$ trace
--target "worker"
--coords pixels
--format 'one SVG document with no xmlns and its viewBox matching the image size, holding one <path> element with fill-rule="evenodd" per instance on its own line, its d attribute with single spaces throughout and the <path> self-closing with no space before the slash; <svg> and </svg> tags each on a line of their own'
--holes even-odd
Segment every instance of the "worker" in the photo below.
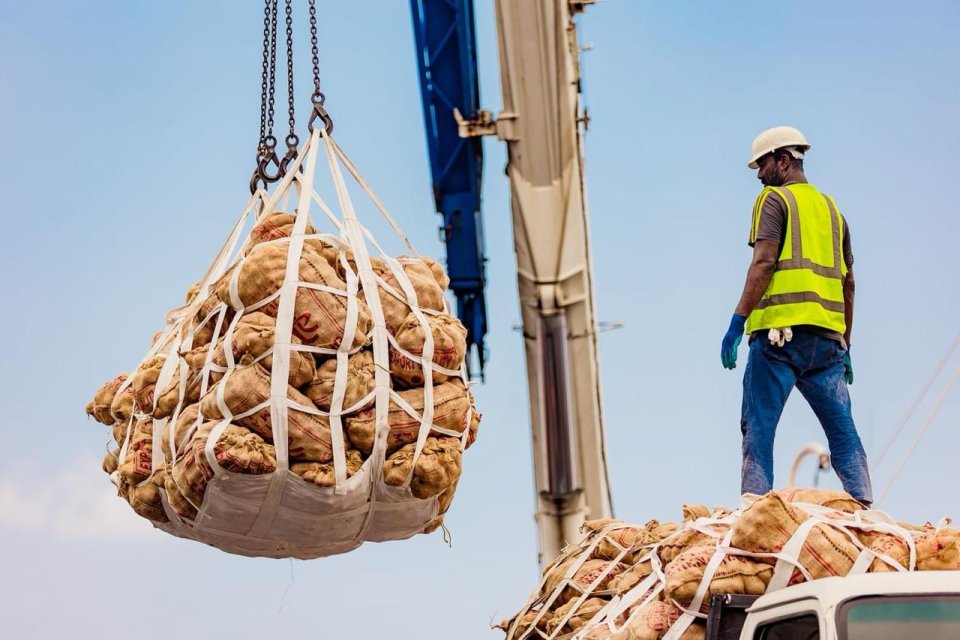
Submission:
<svg viewBox="0 0 960 640">
<path fill-rule="evenodd" d="M 854 302 L 853 258 L 848 225 L 834 201 L 807 182 L 803 168 L 804 154 L 811 148 L 803 134 L 793 127 L 781 126 L 762 131 L 754 140 L 748 167 L 758 171 L 757 178 L 765 185 L 754 204 L 749 240 L 753 253 L 742 294 L 722 343 L 721 360 L 726 369 L 736 368 L 737 350 L 745 331 L 749 336 L 749 353 L 743 380 L 741 493 L 763 494 L 773 489 L 773 454 L 775 431 L 787 398 L 795 385 L 814 411 L 826 435 L 834 467 L 846 491 L 867 507 L 873 500 L 866 455 L 854 423 L 848 387 L 854 380 L 850 349 Z"/>
</svg>

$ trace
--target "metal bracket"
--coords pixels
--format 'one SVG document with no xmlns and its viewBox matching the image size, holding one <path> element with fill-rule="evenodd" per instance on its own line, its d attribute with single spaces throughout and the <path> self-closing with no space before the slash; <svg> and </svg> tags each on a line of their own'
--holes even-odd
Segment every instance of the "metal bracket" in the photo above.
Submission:
<svg viewBox="0 0 960 640">
<path fill-rule="evenodd" d="M 462 138 L 467 138 L 493 135 L 497 135 L 496 123 L 492 116 L 492 112 L 485 110 L 479 110 L 476 118 L 468 120 L 464 118 L 458 108 L 454 108 L 453 115 L 458 127 L 458 135 Z"/>
<path fill-rule="evenodd" d="M 501 112 L 496 120 L 489 110 L 479 110 L 476 117 L 471 119 L 465 119 L 458 109 L 454 108 L 453 114 L 458 127 L 458 135 L 462 138 L 468 138 L 494 135 L 505 141 L 517 139 L 515 132 L 514 123 L 516 119 L 516 114 L 508 112 Z"/>
<path fill-rule="evenodd" d="M 568 4 L 570 13 L 574 14 L 582 12 L 587 8 L 585 7 L 596 4 L 600 1 L 598 0 L 568 0 Z"/>
</svg>

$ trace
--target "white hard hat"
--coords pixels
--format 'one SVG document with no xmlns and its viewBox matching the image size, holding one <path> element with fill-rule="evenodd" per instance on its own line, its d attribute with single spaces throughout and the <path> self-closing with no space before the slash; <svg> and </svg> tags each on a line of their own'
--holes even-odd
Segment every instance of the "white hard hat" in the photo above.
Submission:
<svg viewBox="0 0 960 640">
<path fill-rule="evenodd" d="M 758 169 L 757 160 L 768 153 L 783 148 L 789 148 L 795 158 L 802 159 L 805 151 L 809 150 L 810 146 L 805 137 L 798 129 L 788 126 L 777 126 L 763 131 L 753 140 L 750 160 L 747 166 L 751 169 Z"/>
</svg>

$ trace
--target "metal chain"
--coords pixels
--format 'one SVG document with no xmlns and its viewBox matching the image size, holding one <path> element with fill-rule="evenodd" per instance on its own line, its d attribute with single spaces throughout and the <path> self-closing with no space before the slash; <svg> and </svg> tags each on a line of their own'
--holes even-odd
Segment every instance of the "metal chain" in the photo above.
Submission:
<svg viewBox="0 0 960 640">
<path fill-rule="evenodd" d="M 314 92 L 312 96 L 313 101 L 323 103 L 324 97 L 320 89 L 318 47 L 317 24 L 315 0 L 309 0 L 309 14 L 313 71 Z"/>
<path fill-rule="evenodd" d="M 309 0 L 309 8 L 312 58 L 314 91 L 311 98 L 313 105 L 312 113 L 307 127 L 312 133 L 315 120 L 320 118 L 328 135 L 333 132 L 333 121 L 324 107 L 325 97 L 320 88 L 317 25 L 315 0 Z"/>
<path fill-rule="evenodd" d="M 263 150 L 263 144 L 266 133 L 266 115 L 268 84 L 268 62 L 270 23 L 270 4 L 271 0 L 265 0 L 264 12 L 263 49 L 262 71 L 261 94 L 260 133 L 258 144 L 258 162 Z"/>
<path fill-rule="evenodd" d="M 292 0 L 285 0 L 286 43 L 287 49 L 287 80 L 288 102 L 288 114 L 289 132 L 285 140 L 287 151 L 279 164 L 281 178 L 286 174 L 289 163 L 295 159 L 298 151 L 299 139 L 295 130 L 295 102 L 294 79 L 292 22 Z"/>
<path fill-rule="evenodd" d="M 257 148 L 256 161 L 256 168 L 250 180 L 251 193 L 255 192 L 259 184 L 264 188 L 270 183 L 280 179 L 280 165 L 275 151 L 276 140 L 273 135 L 275 83 L 276 37 L 278 0 L 264 0 L 264 22 L 263 61 L 261 83 L 261 106 L 260 137 Z M 275 172 L 270 172 L 271 165 L 277 168 Z"/>
<path fill-rule="evenodd" d="M 273 135 L 275 90 L 276 76 L 276 41 L 277 19 L 277 0 L 268 0 L 270 3 L 270 26 L 269 77 L 269 87 L 267 117 L 267 134 L 266 139 L 268 147 L 275 147 L 276 141 Z M 272 138 L 273 144 L 270 144 Z"/>
<path fill-rule="evenodd" d="M 276 53 L 279 0 L 264 0 L 263 66 L 261 84 L 261 109 L 260 138 L 257 150 L 257 167 L 250 181 L 251 194 L 259 187 L 266 188 L 269 184 L 280 180 L 287 172 L 288 164 L 296 158 L 299 140 L 296 134 L 292 20 L 292 0 L 284 0 L 286 44 L 288 118 L 289 132 L 285 139 L 288 150 L 281 160 L 275 152 L 277 141 L 273 134 L 275 109 Z M 308 125 L 309 131 L 313 131 L 315 122 L 319 117 L 328 135 L 333 132 L 333 122 L 324 107 L 325 97 L 320 88 L 317 22 L 315 0 L 309 0 L 309 9 L 314 92 L 311 97 L 313 108 Z M 276 167 L 275 171 L 271 172 L 271 167 Z"/>
</svg>

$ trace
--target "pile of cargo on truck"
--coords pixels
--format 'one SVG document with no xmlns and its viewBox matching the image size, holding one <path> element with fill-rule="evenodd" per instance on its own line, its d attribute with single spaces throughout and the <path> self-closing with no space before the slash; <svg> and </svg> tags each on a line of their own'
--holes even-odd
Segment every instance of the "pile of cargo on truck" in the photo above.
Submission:
<svg viewBox="0 0 960 640">
<path fill-rule="evenodd" d="M 817 579 L 866 573 L 948 570 L 960 570 L 960 529 L 951 528 L 948 520 L 920 525 L 896 521 L 882 511 L 867 509 L 847 494 L 828 490 L 789 488 L 758 496 L 744 496 L 739 509 L 685 505 L 681 522 L 650 521 L 639 526 L 612 519 L 589 521 L 584 526 L 585 538 L 567 548 L 546 567 L 539 585 L 519 613 L 499 625 L 508 639 L 547 638 L 643 640 L 704 638 L 711 596 L 732 594 L 759 595 Z"/>
</svg>

